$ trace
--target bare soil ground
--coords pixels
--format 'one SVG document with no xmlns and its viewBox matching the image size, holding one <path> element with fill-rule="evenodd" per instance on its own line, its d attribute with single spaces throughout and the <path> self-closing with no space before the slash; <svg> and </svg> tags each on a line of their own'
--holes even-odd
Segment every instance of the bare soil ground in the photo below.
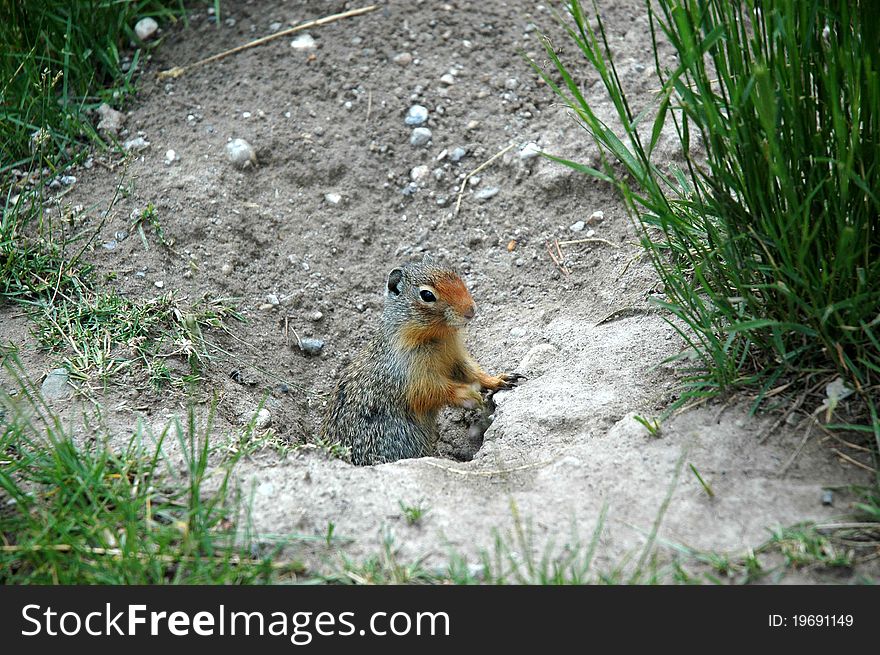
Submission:
<svg viewBox="0 0 880 655">
<path fill-rule="evenodd" d="M 545 4 L 531 1 L 384 2 L 372 13 L 309 30 L 317 47 L 301 51 L 286 37 L 188 72 L 176 80 L 156 81 L 156 71 L 189 63 L 287 26 L 354 7 L 350 2 L 222 2 L 225 14 L 219 28 L 202 12 L 188 26 L 168 27 L 128 112 L 124 139 L 142 135 L 151 145 L 122 163 L 117 155 L 95 155 L 103 164 L 75 171 L 78 181 L 60 204 L 81 205 L 81 229 L 101 228 L 89 257 L 110 287 L 131 298 L 149 298 L 172 291 L 180 298 L 235 297 L 247 323 L 231 325 L 236 337 L 210 335 L 220 347 L 195 398 L 203 408 L 216 396 L 218 444 L 250 419 L 264 397 L 278 445 L 314 443 L 327 396 L 343 366 L 366 341 L 379 320 L 384 279 L 391 267 L 427 252 L 462 271 L 479 307 L 467 340 L 477 359 L 490 371 L 518 370 L 530 376 L 517 390 L 496 394 L 497 412 L 482 444 L 467 437 L 467 417 L 452 411 L 443 416 L 441 457 L 357 469 L 317 448 L 265 449 L 242 462 L 237 479 L 253 497 L 253 528 L 260 533 L 324 534 L 332 522 L 349 557 L 375 554 L 386 531 L 393 532 L 402 561 L 422 557 L 440 565 L 453 550 L 472 561 L 519 517 L 531 527 L 535 552 L 588 541 L 605 504 L 609 515 L 599 549 L 601 564 L 612 568 L 643 545 L 668 493 L 673 494 L 660 530 L 661 539 L 703 549 L 738 552 L 766 540 L 769 529 L 807 520 L 827 521 L 847 510 L 853 499 L 845 487 L 869 481 L 865 471 L 834 459 L 827 445 L 813 437 L 790 463 L 804 434 L 785 423 L 760 442 L 758 436 L 776 417 L 750 418 L 748 398 L 691 409 L 666 422 L 659 437 L 651 436 L 632 416 L 656 416 L 675 399 L 677 372 L 662 361 L 684 349 L 680 337 L 646 302 L 659 286 L 621 201 L 610 189 L 540 157 L 522 158 L 519 150 L 530 141 L 549 152 L 595 165 L 599 153 L 521 56 L 523 52 L 546 66 L 536 28 L 547 32 L 571 62 L 576 59 Z M 622 78 L 632 94 L 647 103 L 655 86 L 647 18 L 641 0 L 600 3 Z M 139 420 L 157 431 L 191 401 L 182 390 L 153 391 L 134 375 L 95 391 L 107 421 L 122 439 Z M 35 380 L 57 365 L 54 359 L 32 349 L 27 320 L 9 306 L 0 308 L 3 341 L 18 343 Z M 137 234 L 117 238 L 151 202 L 172 248 L 150 235 L 148 250 Z M 430 144 L 413 147 L 404 117 L 414 103 L 429 109 Z M 226 157 L 226 143 L 242 137 L 256 148 L 258 165 L 240 171 Z M 512 143 L 516 146 L 480 173 L 453 213 L 461 177 Z M 585 237 L 589 232 L 612 243 L 565 244 L 565 271 L 553 263 L 546 244 Z M 583 70 L 583 91 L 598 103 L 603 93 L 595 75 Z M 417 526 L 404 521 L 400 502 L 429 509 Z M 306 356 L 296 345 L 306 336 L 326 342 L 320 356 Z M 317 550 L 308 556 L 315 567 L 332 566 L 334 556 Z M 57 401 L 56 408 L 70 416 L 82 405 L 77 401 Z M 658 157 L 676 159 L 675 143 L 665 139 Z M 711 499 L 689 469 L 691 463 L 715 492 Z M 836 487 L 834 507 L 820 502 L 825 487 Z M 411 170 L 426 165 L 428 176 L 413 187 Z M 493 187 L 499 192 L 484 201 L 476 193 Z M 456 147 L 467 151 L 458 162 L 449 158 Z M 118 187 L 122 191 L 101 224 Z"/>
</svg>

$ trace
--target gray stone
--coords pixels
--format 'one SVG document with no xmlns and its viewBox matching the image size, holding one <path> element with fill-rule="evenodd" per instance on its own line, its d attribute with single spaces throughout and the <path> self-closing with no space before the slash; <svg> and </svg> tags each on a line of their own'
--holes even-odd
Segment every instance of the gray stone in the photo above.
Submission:
<svg viewBox="0 0 880 655">
<path fill-rule="evenodd" d="M 430 168 L 426 165 L 421 165 L 413 168 L 410 172 L 410 177 L 412 181 L 418 184 L 425 182 L 428 178 L 430 174 Z"/>
<path fill-rule="evenodd" d="M 449 159 L 454 162 L 458 162 L 467 155 L 467 149 L 460 147 L 455 147 L 449 155 Z"/>
<path fill-rule="evenodd" d="M 423 125 L 428 119 L 428 112 L 427 108 L 421 105 L 412 105 L 409 109 L 405 118 L 405 124 L 415 126 Z"/>
<path fill-rule="evenodd" d="M 413 130 L 410 139 L 411 146 L 417 146 L 417 147 L 426 145 L 432 139 L 432 131 L 428 128 L 422 127 L 418 127 Z"/>
<path fill-rule="evenodd" d="M 69 398 L 72 394 L 72 389 L 69 384 L 69 375 L 67 370 L 63 368 L 58 368 L 49 372 L 46 377 L 41 386 L 41 391 L 44 398 L 48 400 L 60 400 Z"/>
<path fill-rule="evenodd" d="M 583 231 L 586 225 L 584 221 L 578 221 L 573 224 L 568 228 L 573 232 L 579 232 Z"/>
<path fill-rule="evenodd" d="M 478 190 L 474 195 L 477 200 L 484 201 L 488 200 L 492 198 L 499 193 L 500 189 L 497 187 L 489 187 Z"/>
<path fill-rule="evenodd" d="M 408 52 L 402 52 L 395 55 L 391 60 L 396 64 L 402 67 L 405 67 L 411 64 L 413 60 L 413 56 Z"/>
<path fill-rule="evenodd" d="M 300 348 L 306 355 L 315 356 L 320 355 L 324 346 L 324 341 L 316 338 L 303 338 L 300 342 Z"/>
<path fill-rule="evenodd" d="M 232 140 L 226 144 L 226 150 L 229 160 L 236 166 L 240 168 L 245 168 L 256 164 L 256 154 L 254 148 L 244 139 L 237 138 Z"/>
</svg>

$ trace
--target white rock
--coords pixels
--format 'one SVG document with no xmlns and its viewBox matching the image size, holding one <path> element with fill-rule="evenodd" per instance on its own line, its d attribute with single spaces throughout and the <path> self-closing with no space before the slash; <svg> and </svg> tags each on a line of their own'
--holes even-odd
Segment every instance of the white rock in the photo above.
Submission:
<svg viewBox="0 0 880 655">
<path fill-rule="evenodd" d="M 264 496 L 268 497 L 272 497 L 275 493 L 275 489 L 274 485 L 270 482 L 264 482 L 257 487 L 257 493 Z M 268 411 L 266 410 L 260 410 L 263 411 Z"/>
<path fill-rule="evenodd" d="M 401 52 L 393 57 L 392 60 L 394 63 L 402 67 L 408 66 L 413 60 L 413 56 L 408 52 Z"/>
<path fill-rule="evenodd" d="M 497 187 L 489 187 L 478 190 L 474 195 L 477 200 L 484 201 L 490 199 L 499 193 L 500 189 Z"/>
<path fill-rule="evenodd" d="M 97 131 L 107 134 L 117 135 L 125 121 L 125 114 L 116 110 L 105 103 L 99 106 L 97 110 L 100 119 L 97 125 Z"/>
<path fill-rule="evenodd" d="M 138 152 L 144 150 L 150 146 L 150 142 L 146 141 L 143 137 L 137 137 L 132 139 L 131 139 L 124 142 L 123 146 L 125 150 Z"/>
<path fill-rule="evenodd" d="M 591 221 L 600 222 L 605 219 L 603 210 L 598 210 L 593 212 L 590 216 L 588 220 Z"/>
<path fill-rule="evenodd" d="M 160 289 L 164 288 L 164 281 L 158 280 L 154 282 L 155 287 Z"/>
<path fill-rule="evenodd" d="M 580 232 L 584 230 L 585 226 L 585 222 L 583 221 L 578 221 L 571 225 L 570 225 L 569 229 L 573 232 Z"/>
<path fill-rule="evenodd" d="M 176 152 L 172 149 L 166 150 L 165 159 L 166 164 L 170 164 L 174 162 L 177 158 Z"/>
<path fill-rule="evenodd" d="M 155 34 L 158 29 L 158 24 L 152 17 L 146 17 L 137 22 L 134 29 L 137 36 L 141 41 L 145 41 L 151 38 Z"/>
<path fill-rule="evenodd" d="M 448 86 L 454 85 L 455 81 L 454 77 L 451 74 L 447 73 L 440 77 L 440 82 Z"/>
<path fill-rule="evenodd" d="M 244 168 L 256 164 L 256 156 L 254 148 L 245 140 L 238 138 L 227 143 L 226 148 L 227 155 L 230 161 L 239 168 Z"/>
<path fill-rule="evenodd" d="M 256 429 L 264 429 L 268 427 L 271 423 L 272 418 L 270 412 L 267 408 L 263 407 L 258 412 L 256 417 L 255 426 Z"/>
<path fill-rule="evenodd" d="M 540 147 L 535 142 L 529 142 L 520 150 L 519 154 L 520 160 L 528 160 L 533 158 L 539 155 L 541 151 Z"/>
<path fill-rule="evenodd" d="M 337 205 L 341 202 L 342 198 L 341 194 L 334 192 L 330 192 L 325 194 L 324 198 L 326 202 L 333 205 Z"/>
<path fill-rule="evenodd" d="M 426 165 L 421 165 L 413 168 L 410 172 L 410 176 L 411 180 L 417 183 L 421 183 L 428 179 L 430 172 L 430 168 Z"/>
<path fill-rule="evenodd" d="M 313 37 L 308 34 L 299 34 L 291 41 L 291 47 L 297 50 L 312 50 L 316 48 L 316 43 Z"/>
<path fill-rule="evenodd" d="M 311 314 L 309 318 L 314 322 L 318 322 L 319 321 L 323 318 L 323 314 L 319 311 L 316 311 Z"/>
</svg>

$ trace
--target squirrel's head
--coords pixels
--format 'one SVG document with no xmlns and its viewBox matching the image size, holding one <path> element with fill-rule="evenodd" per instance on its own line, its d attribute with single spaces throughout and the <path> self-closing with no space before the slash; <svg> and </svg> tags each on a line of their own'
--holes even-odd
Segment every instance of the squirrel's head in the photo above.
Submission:
<svg viewBox="0 0 880 655">
<path fill-rule="evenodd" d="M 396 319 L 404 317 L 406 321 L 414 321 L 428 328 L 463 328 L 475 314 L 476 307 L 472 297 L 460 276 L 454 271 L 440 267 L 433 260 L 426 256 L 422 262 L 408 264 L 402 267 L 394 268 L 389 274 L 386 287 L 386 311 Z"/>
</svg>

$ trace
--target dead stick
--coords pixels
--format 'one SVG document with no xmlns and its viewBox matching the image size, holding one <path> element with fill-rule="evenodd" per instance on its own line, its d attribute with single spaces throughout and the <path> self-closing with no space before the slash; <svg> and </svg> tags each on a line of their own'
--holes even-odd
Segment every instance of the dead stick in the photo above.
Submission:
<svg viewBox="0 0 880 655">
<path fill-rule="evenodd" d="M 558 243 L 561 245 L 567 245 L 587 243 L 603 243 L 615 248 L 620 248 L 620 246 L 610 241 L 600 238 L 585 238 L 581 239 L 562 241 Z"/>
<path fill-rule="evenodd" d="M 876 473 L 875 469 L 843 453 L 835 448 L 833 448 L 830 450 L 844 460 L 856 466 L 868 471 L 872 473 Z"/>
<path fill-rule="evenodd" d="M 187 66 L 181 67 L 177 66 L 159 73 L 157 78 L 160 80 L 179 77 L 189 70 L 226 57 L 250 48 L 258 46 L 278 38 L 307 29 L 324 25 L 339 20 L 364 14 L 373 11 L 378 8 L 377 4 L 328 16 L 310 21 L 269 35 L 201 60 Z"/>
</svg>

